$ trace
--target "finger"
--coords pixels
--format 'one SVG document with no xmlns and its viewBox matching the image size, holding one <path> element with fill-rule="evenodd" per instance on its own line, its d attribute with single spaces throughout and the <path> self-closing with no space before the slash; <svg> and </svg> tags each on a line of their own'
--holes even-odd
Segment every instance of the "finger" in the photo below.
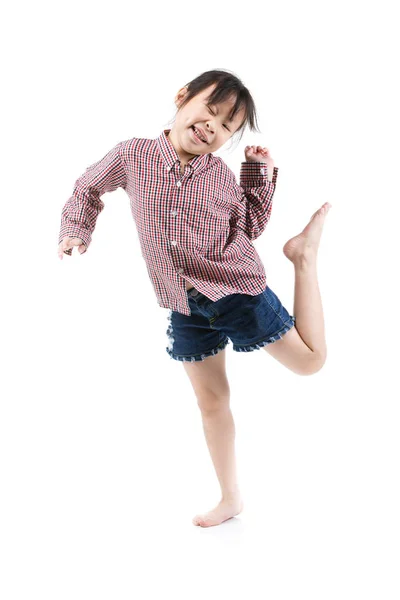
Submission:
<svg viewBox="0 0 400 600">
<path fill-rule="evenodd" d="M 73 248 L 74 245 L 73 238 L 70 237 L 66 237 L 62 242 L 62 246 L 61 251 L 71 257 Z"/>
<path fill-rule="evenodd" d="M 70 250 L 68 253 L 68 248 L 62 247 L 61 250 L 59 250 L 58 254 L 60 259 L 63 259 L 64 252 L 65 253 L 68 255 L 71 255 L 69 254 Z"/>
</svg>

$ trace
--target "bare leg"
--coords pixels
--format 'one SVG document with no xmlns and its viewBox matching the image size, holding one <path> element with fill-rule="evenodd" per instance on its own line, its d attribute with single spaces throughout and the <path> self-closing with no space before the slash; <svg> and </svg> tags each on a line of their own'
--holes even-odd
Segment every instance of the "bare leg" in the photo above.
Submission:
<svg viewBox="0 0 400 600">
<path fill-rule="evenodd" d="M 310 254 L 309 256 L 305 256 L 294 263 L 295 271 L 295 283 L 294 306 L 293 313 L 296 318 L 296 327 L 299 334 L 310 350 L 322 357 L 326 357 L 327 350 L 325 336 L 325 329 L 321 297 L 318 283 L 317 274 L 316 255 Z"/>
<path fill-rule="evenodd" d="M 208 447 L 220 485 L 222 498 L 224 500 L 229 500 L 235 497 L 239 488 L 237 478 L 237 471 L 235 453 L 235 426 L 231 410 L 228 405 L 225 405 L 215 410 L 208 412 L 202 411 L 202 417 L 203 427 L 206 440 Z"/>
<path fill-rule="evenodd" d="M 293 262 L 295 270 L 294 314 L 296 318 L 296 328 L 300 336 L 311 351 L 322 357 L 326 357 L 326 346 L 324 321 L 322 304 L 317 275 L 317 254 L 325 217 L 331 205 L 326 202 L 319 210 L 315 212 L 310 221 L 301 233 L 288 241 L 285 245 L 283 250 L 286 257 Z"/>
<path fill-rule="evenodd" d="M 230 389 L 226 371 L 226 348 L 216 354 L 208 357 L 202 361 L 186 361 L 182 364 L 190 379 L 201 414 L 203 428 L 207 445 L 221 489 L 221 499 L 218 505 L 209 512 L 198 514 L 193 518 L 193 524 L 205 527 L 217 525 L 241 512 L 243 505 L 239 490 L 236 468 L 235 445 L 235 426 L 230 406 Z"/>
<path fill-rule="evenodd" d="M 204 433 L 210 454 L 220 485 L 222 498 L 216 508 L 206 513 L 195 515 L 193 523 L 204 527 L 216 525 L 240 513 L 243 507 L 238 484 L 235 451 L 235 427 L 232 413 L 228 403 L 223 402 L 221 405 L 209 410 L 201 410 Z"/>
</svg>

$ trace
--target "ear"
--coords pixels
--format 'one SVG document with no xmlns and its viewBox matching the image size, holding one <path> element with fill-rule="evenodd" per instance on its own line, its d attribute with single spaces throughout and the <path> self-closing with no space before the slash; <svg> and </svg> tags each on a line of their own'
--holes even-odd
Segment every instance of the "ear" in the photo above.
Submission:
<svg viewBox="0 0 400 600">
<path fill-rule="evenodd" d="M 179 106 L 188 92 L 188 88 L 185 86 L 179 90 L 175 98 L 175 103 L 179 108 Z"/>
</svg>

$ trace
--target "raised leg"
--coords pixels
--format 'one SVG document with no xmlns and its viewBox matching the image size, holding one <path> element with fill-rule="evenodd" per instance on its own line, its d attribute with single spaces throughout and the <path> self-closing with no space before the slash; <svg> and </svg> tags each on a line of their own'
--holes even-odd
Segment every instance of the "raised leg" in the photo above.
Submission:
<svg viewBox="0 0 400 600">
<path fill-rule="evenodd" d="M 303 341 L 310 350 L 315 354 L 321 357 L 325 358 L 327 353 L 325 334 L 325 329 L 322 304 L 317 275 L 316 256 L 311 254 L 309 257 L 302 257 L 294 264 L 295 272 L 295 282 L 294 305 L 293 313 L 296 318 L 296 328 Z"/>
<path fill-rule="evenodd" d="M 292 238 L 285 244 L 283 251 L 286 257 L 293 263 L 295 271 L 294 314 L 296 318 L 296 325 L 279 340 L 263 347 L 269 354 L 295 373 L 303 375 L 310 375 L 320 370 L 326 361 L 327 351 L 322 303 L 317 276 L 317 254 L 325 217 L 330 208 L 330 203 L 325 203 L 312 217 L 309 223 L 300 234 Z"/>
</svg>

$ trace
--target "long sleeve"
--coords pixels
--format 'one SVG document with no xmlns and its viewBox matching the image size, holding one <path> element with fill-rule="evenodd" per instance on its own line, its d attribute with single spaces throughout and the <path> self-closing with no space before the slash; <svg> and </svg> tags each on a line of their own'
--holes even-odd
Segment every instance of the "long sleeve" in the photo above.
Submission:
<svg viewBox="0 0 400 600">
<path fill-rule="evenodd" d="M 251 240 L 258 238 L 265 229 L 270 217 L 272 208 L 272 200 L 276 185 L 278 172 L 278 168 L 274 166 L 272 180 L 268 180 L 268 168 L 265 163 L 257 162 L 241 162 L 240 185 L 237 184 L 233 174 L 233 183 L 234 201 L 232 205 L 231 227 L 243 230 Z"/>
<path fill-rule="evenodd" d="M 75 183 L 72 196 L 67 201 L 62 209 L 61 224 L 59 235 L 59 245 L 65 236 L 81 238 L 87 249 L 90 244 L 98 215 L 104 209 L 104 203 L 99 197 L 105 193 L 113 191 L 119 187 L 126 188 L 127 182 L 126 173 L 121 152 L 124 142 L 120 142 L 100 160 L 88 167 L 83 175 L 78 178 Z M 71 256 L 72 248 L 63 252 Z"/>
</svg>

